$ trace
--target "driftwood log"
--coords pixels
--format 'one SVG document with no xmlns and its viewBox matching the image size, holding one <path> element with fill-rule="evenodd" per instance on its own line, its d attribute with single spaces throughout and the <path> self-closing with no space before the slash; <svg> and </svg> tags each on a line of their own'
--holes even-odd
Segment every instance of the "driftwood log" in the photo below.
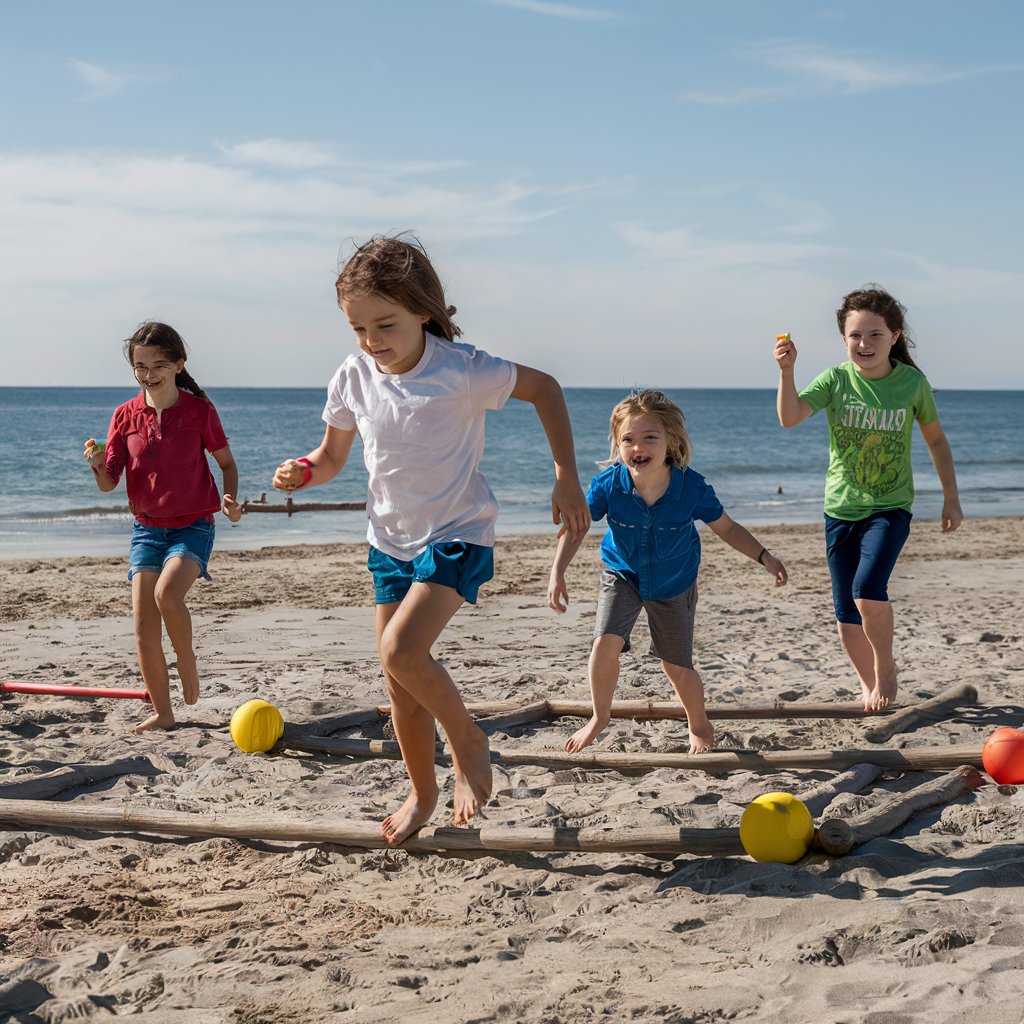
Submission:
<svg viewBox="0 0 1024 1024">
<path fill-rule="evenodd" d="M 271 818 L 265 809 L 249 814 L 200 814 L 105 804 L 61 803 L 0 799 L 0 827 L 34 829 L 45 826 L 94 832 L 132 832 L 208 838 L 324 843 L 363 849 L 380 849 L 388 846 L 380 834 L 380 824 L 365 822 L 334 823 Z M 425 827 L 402 844 L 402 849 L 425 852 L 461 851 L 637 853 L 714 855 L 743 855 L 737 828 L 704 829 L 661 826 L 642 828 L 510 828 L 485 826 L 481 828 Z"/>
<path fill-rule="evenodd" d="M 817 829 L 814 844 L 816 848 L 833 855 L 842 856 L 853 848 L 874 839 L 891 833 L 920 811 L 941 804 L 949 803 L 984 784 L 984 777 L 972 765 L 962 765 L 939 778 L 931 780 L 907 792 L 891 795 L 877 806 L 847 820 L 831 819 L 822 822 Z"/>
<path fill-rule="evenodd" d="M 920 703 L 899 708 L 887 719 L 872 724 L 864 733 L 866 739 L 874 744 L 888 741 L 895 733 L 904 732 L 922 722 L 928 723 L 945 720 L 960 707 L 977 704 L 978 694 L 976 688 L 969 684 L 961 684 L 950 688 Z"/>
<path fill-rule="evenodd" d="M 551 750 L 516 751 L 491 748 L 491 760 L 505 764 L 534 765 L 552 768 L 577 768 L 651 771 L 660 768 L 674 768 L 719 773 L 741 770 L 767 772 L 789 769 L 815 769 L 844 771 L 860 764 L 870 764 L 889 769 L 940 771 L 966 764 L 981 766 L 981 748 L 944 746 L 912 748 L 902 750 L 884 749 L 742 751 L 717 750 L 702 754 L 587 752 L 575 754 Z M 305 735 L 283 738 L 279 746 L 293 751 L 355 757 L 401 760 L 402 755 L 397 741 L 349 739 Z M 451 764 L 450 756 L 438 747 L 437 764 Z"/>
<path fill-rule="evenodd" d="M 145 775 L 150 776 L 177 770 L 177 766 L 168 758 L 158 753 L 120 759 L 111 763 L 94 765 L 82 764 L 68 765 L 42 774 L 24 777 L 0 783 L 0 798 L 38 800 L 52 797 L 64 791 L 126 775 Z"/>
</svg>

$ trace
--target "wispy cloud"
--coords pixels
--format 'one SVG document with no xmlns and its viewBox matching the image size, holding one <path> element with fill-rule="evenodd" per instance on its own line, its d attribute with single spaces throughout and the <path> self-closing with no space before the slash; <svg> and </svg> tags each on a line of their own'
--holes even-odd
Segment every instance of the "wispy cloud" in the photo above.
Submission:
<svg viewBox="0 0 1024 1024">
<path fill-rule="evenodd" d="M 543 0 L 482 0 L 488 4 L 522 10 L 547 16 L 571 20 L 614 20 L 618 16 L 611 12 L 575 5 L 547 2 Z"/>
<path fill-rule="evenodd" d="M 89 90 L 78 98 L 82 101 L 111 98 L 123 92 L 126 87 L 133 83 L 153 80 L 150 76 L 114 72 L 94 64 L 72 58 L 68 64 Z"/>
<path fill-rule="evenodd" d="M 785 75 L 785 82 L 760 83 L 729 91 L 685 91 L 678 97 L 685 102 L 713 105 L 745 105 L 760 104 L 798 96 L 829 94 L 856 94 L 884 90 L 932 86 L 982 76 L 1020 72 L 1024 64 L 997 64 L 968 67 L 950 67 L 911 61 L 899 56 L 886 57 L 870 54 L 837 52 L 809 43 L 775 41 L 749 45 L 739 52 L 743 60 Z"/>
</svg>

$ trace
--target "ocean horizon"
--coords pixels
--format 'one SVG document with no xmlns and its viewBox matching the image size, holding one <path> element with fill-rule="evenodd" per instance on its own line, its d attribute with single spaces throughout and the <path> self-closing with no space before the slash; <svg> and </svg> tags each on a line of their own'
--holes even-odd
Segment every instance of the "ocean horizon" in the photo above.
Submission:
<svg viewBox="0 0 1024 1024">
<path fill-rule="evenodd" d="M 113 409 L 137 393 L 132 387 L 56 388 L 0 387 L 0 435 L 8 440 L 0 449 L 0 559 L 126 554 L 131 524 L 123 483 L 110 495 L 99 492 L 81 453 L 86 437 L 104 438 Z M 665 389 L 683 409 L 694 448 L 692 467 L 708 479 L 731 516 L 745 525 L 812 523 L 821 520 L 824 477 L 828 457 L 826 417 L 821 413 L 792 430 L 782 430 L 775 415 L 775 388 L 727 389 Z M 953 449 L 965 516 L 1024 515 L 1024 458 L 1016 441 L 1024 430 L 1024 391 L 963 391 L 943 389 L 936 397 L 941 421 Z M 211 388 L 207 390 L 219 412 L 240 470 L 239 499 L 284 502 L 284 496 L 269 484 L 276 464 L 314 449 L 322 437 L 324 388 Z M 497 532 L 501 535 L 554 533 L 550 519 L 551 461 L 546 439 L 531 405 L 513 400 L 501 411 L 487 415 L 487 441 L 482 468 L 500 504 Z M 237 526 L 218 515 L 217 548 L 235 550 L 282 545 L 365 541 L 365 511 L 246 515 Z M 581 480 L 585 487 L 609 452 L 608 421 L 612 407 L 627 391 L 621 388 L 566 388 Z M 343 473 L 329 484 L 302 495 L 303 502 L 364 502 L 367 477 L 358 440 Z M 942 493 L 924 443 L 915 429 L 912 456 L 917 494 L 914 510 L 916 518 L 938 518 Z"/>
</svg>

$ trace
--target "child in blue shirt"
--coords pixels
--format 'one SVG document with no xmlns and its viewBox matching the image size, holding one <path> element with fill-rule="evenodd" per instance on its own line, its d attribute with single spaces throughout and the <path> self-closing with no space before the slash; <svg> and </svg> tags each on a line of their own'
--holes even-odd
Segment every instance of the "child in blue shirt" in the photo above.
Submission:
<svg viewBox="0 0 1024 1024">
<path fill-rule="evenodd" d="M 647 390 L 632 394 L 613 409 L 610 426 L 612 464 L 593 480 L 586 498 L 594 521 L 607 517 L 608 527 L 601 544 L 603 567 L 589 674 L 594 711 L 591 720 L 567 740 L 564 749 L 575 754 L 593 742 L 609 722 L 621 652 L 629 650 L 631 632 L 642 609 L 647 611 L 653 649 L 687 712 L 691 754 L 711 750 L 715 736 L 705 709 L 703 682 L 693 666 L 692 646 L 701 547 L 694 520 L 700 520 L 735 549 L 761 564 L 782 587 L 789 577 L 783 564 L 725 512 L 711 485 L 688 466 L 692 451 L 681 409 L 660 391 Z M 564 574 L 583 538 L 565 533 L 560 539 L 549 581 L 549 607 L 562 614 L 569 603 Z"/>
</svg>

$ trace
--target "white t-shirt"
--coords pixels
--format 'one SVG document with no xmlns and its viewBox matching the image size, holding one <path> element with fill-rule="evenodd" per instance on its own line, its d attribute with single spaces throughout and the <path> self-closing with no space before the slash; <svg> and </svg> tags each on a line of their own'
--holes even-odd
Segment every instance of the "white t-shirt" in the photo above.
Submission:
<svg viewBox="0 0 1024 1024">
<path fill-rule="evenodd" d="M 427 334 L 424 355 L 414 368 L 402 374 L 381 373 L 371 357 L 360 351 L 348 357 L 331 380 L 322 419 L 339 430 L 359 430 L 370 480 L 367 501 L 369 542 L 381 551 L 400 560 L 410 561 L 430 544 L 457 541 L 492 547 L 498 503 L 478 467 L 483 453 L 485 412 L 502 408 L 516 384 L 516 365 L 465 344 L 449 342 Z"/>
</svg>

